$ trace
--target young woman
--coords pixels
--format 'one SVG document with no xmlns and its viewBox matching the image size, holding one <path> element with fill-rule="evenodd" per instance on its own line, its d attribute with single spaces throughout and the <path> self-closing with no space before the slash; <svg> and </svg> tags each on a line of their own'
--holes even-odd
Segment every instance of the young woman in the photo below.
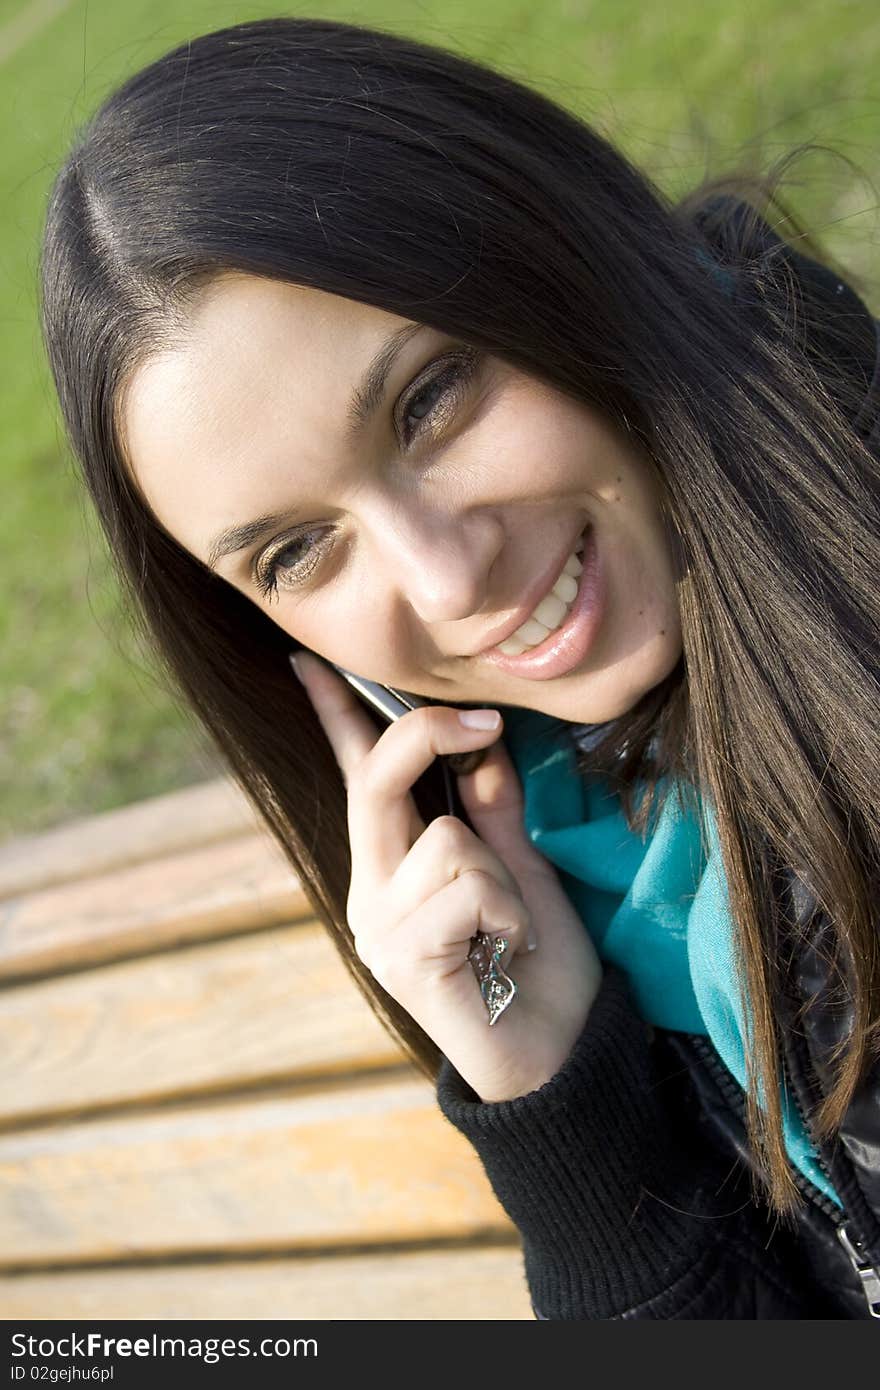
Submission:
<svg viewBox="0 0 880 1390">
<path fill-rule="evenodd" d="M 789 239 L 771 226 L 786 159 L 768 177 L 708 183 L 676 205 L 583 122 L 525 86 L 456 55 L 380 31 L 313 19 L 280 19 L 231 27 L 182 46 L 125 82 L 82 131 L 52 190 L 41 262 L 44 334 L 65 421 L 127 593 L 159 658 L 288 856 L 360 988 L 437 1087 L 442 1111 L 474 1143 L 500 1199 L 520 1229 L 535 1316 L 553 1319 L 880 1316 L 880 1098 L 877 894 L 880 842 L 877 325 L 862 300 L 788 218 Z M 491 1027 L 468 953 L 477 929 L 487 933 L 518 992 Z M 381 730 L 333 665 L 428 701 Z M 480 768 L 457 779 L 462 815 L 445 814 L 437 755 L 487 749 Z M 462 708 L 503 711 L 504 723 L 462 724 Z"/>
</svg>

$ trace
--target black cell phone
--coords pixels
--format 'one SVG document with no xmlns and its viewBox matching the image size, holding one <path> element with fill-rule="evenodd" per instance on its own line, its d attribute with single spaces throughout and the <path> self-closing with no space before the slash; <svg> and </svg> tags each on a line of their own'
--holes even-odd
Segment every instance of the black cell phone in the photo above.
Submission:
<svg viewBox="0 0 880 1390">
<path fill-rule="evenodd" d="M 393 722 L 411 709 L 444 702 L 429 699 L 401 689 L 387 686 L 360 676 L 333 662 L 328 662 L 360 697 L 364 703 L 388 723 Z M 450 777 L 450 771 L 463 775 L 472 772 L 481 764 L 489 750 L 485 747 L 471 751 L 441 756 L 440 761 L 442 768 L 450 814 L 461 814 Z M 457 708 L 482 707 L 465 703 L 457 703 L 449 707 Z"/>
</svg>

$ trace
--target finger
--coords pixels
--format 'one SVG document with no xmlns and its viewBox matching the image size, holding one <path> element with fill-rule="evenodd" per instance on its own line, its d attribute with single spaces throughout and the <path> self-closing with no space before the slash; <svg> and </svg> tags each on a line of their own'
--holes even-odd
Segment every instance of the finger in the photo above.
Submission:
<svg viewBox="0 0 880 1390">
<path fill-rule="evenodd" d="M 394 998 L 408 998 L 416 986 L 438 982 L 460 971 L 466 962 L 473 989 L 473 971 L 467 959 L 474 935 L 481 930 L 493 940 L 502 936 L 507 944 L 502 964 L 525 944 L 530 921 L 529 913 L 522 900 L 502 887 L 495 878 L 480 870 L 469 870 L 424 901 L 416 911 L 389 929 L 367 933 L 359 942 L 365 965 Z"/>
<path fill-rule="evenodd" d="M 517 881 L 498 856 L 459 818 L 450 815 L 438 817 L 429 824 L 413 845 L 394 873 L 389 882 L 385 901 L 396 921 L 417 910 L 426 899 L 468 871 L 480 870 L 494 878 L 502 888 L 520 897 Z"/>
<path fill-rule="evenodd" d="M 296 670 L 322 725 L 345 781 L 347 785 L 353 770 L 375 744 L 380 736 L 355 693 L 330 665 L 313 653 L 299 650 L 296 654 Z"/>
<path fill-rule="evenodd" d="M 486 753 L 480 765 L 474 772 L 457 778 L 457 790 L 464 810 L 476 834 L 504 864 L 523 889 L 526 880 L 538 873 L 546 873 L 550 866 L 527 834 L 521 781 L 504 742 L 499 739 Z"/>
<path fill-rule="evenodd" d="M 484 745 L 500 736 L 501 723 L 494 729 L 469 728 L 462 725 L 454 708 L 439 705 L 422 707 L 409 711 L 383 732 L 376 744 L 357 765 L 349 782 L 348 821 L 354 873 L 356 861 L 378 877 L 377 888 L 385 885 L 412 847 L 411 821 L 407 808 L 407 800 L 411 787 L 439 755 L 468 750 Z"/>
</svg>

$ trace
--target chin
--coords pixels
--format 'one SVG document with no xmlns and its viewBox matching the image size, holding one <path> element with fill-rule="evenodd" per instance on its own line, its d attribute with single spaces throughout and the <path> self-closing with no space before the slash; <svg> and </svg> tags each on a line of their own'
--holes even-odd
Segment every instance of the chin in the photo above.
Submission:
<svg viewBox="0 0 880 1390">
<path fill-rule="evenodd" d="M 615 720 L 634 711 L 643 700 L 675 671 L 682 658 L 680 647 L 640 679 L 628 681 L 625 688 L 607 688 L 600 693 L 597 689 L 593 701 L 574 698 L 571 703 L 576 712 L 569 715 L 561 712 L 560 717 L 568 718 L 573 722 L 588 724 L 600 724 Z"/>
</svg>

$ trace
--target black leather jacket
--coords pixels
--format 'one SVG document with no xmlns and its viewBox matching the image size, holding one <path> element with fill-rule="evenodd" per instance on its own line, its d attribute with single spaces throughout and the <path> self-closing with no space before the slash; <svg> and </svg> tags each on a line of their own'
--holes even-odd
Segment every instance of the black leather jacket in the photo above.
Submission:
<svg viewBox="0 0 880 1390">
<path fill-rule="evenodd" d="M 792 1166 L 792 1174 L 806 1201 L 797 1219 L 796 1239 L 791 1242 L 791 1259 L 806 1262 L 818 1310 L 809 1316 L 880 1319 L 880 1066 L 877 1062 L 853 1098 L 835 1141 L 818 1145 L 819 1161 L 844 1205 L 842 1211 Z M 805 885 L 791 870 L 787 872 L 784 886 L 798 926 L 806 931 L 795 958 L 794 980 L 781 1021 L 786 1076 L 790 1093 L 803 1117 L 830 1088 L 832 1049 L 850 1032 L 852 1011 L 833 1000 L 827 953 L 822 944 L 830 925 Z M 726 1070 L 708 1040 L 694 1035 L 668 1034 L 666 1043 L 685 1064 L 704 1118 L 720 1144 L 737 1153 L 745 1166 L 750 1166 L 743 1116 L 742 1091 Z M 804 1287 L 803 1270 L 794 1262 L 789 1271 L 790 1297 Z M 737 1290 L 729 1289 L 725 1295 L 731 1307 L 737 1307 Z M 772 1311 L 772 1299 L 765 1317 L 790 1315 Z M 794 1016 L 803 1007 L 800 1023 Z"/>
<path fill-rule="evenodd" d="M 623 976 L 612 967 L 607 972 L 581 1038 L 560 1073 L 538 1091 L 510 1102 L 484 1104 L 446 1061 L 438 1079 L 438 1101 L 445 1115 L 475 1146 L 497 1195 L 522 1235 L 526 1274 L 536 1317 L 544 1319 L 756 1319 L 880 1318 L 880 1060 L 858 1088 L 834 1142 L 819 1144 L 819 1161 L 844 1205 L 842 1211 L 792 1165 L 792 1175 L 805 1200 L 792 1222 L 776 1222 L 753 1187 L 741 1089 L 706 1037 L 649 1028 L 636 1014 Z M 852 1024 L 849 1011 L 833 1000 L 822 943 L 830 928 L 802 876 L 788 869 L 778 885 L 799 930 L 780 1030 L 788 1089 L 803 1117 L 830 1088 L 829 1056 Z M 851 328 L 851 369 L 862 373 L 866 394 L 856 427 L 871 445 L 880 444 L 880 326 L 855 293 L 824 268 L 785 249 L 810 292 L 833 300 Z M 783 245 L 765 223 L 766 243 Z"/>
</svg>

